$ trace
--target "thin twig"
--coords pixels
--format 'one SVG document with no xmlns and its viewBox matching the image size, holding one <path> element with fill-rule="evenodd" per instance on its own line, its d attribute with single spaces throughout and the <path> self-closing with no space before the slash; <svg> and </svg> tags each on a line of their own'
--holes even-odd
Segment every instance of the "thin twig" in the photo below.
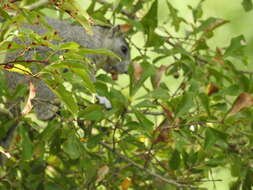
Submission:
<svg viewBox="0 0 253 190">
<path fill-rule="evenodd" d="M 246 74 L 253 75 L 253 71 L 249 71 L 241 70 L 236 70 L 239 72 Z"/>
<path fill-rule="evenodd" d="M 145 168 L 141 165 L 135 162 L 129 158 L 120 153 L 112 148 L 110 146 L 103 142 L 100 142 L 101 145 L 105 148 L 109 150 L 114 153 L 119 157 L 133 166 L 149 174 L 150 175 L 159 179 L 162 181 L 166 182 L 166 183 L 174 185 L 178 187 L 191 187 L 191 188 L 195 187 L 195 186 L 184 184 L 178 183 L 177 181 L 170 179 L 168 179 L 150 170 Z"/>
<path fill-rule="evenodd" d="M 154 116 L 165 115 L 165 113 L 163 112 L 155 112 L 143 111 L 142 113 L 146 115 L 153 115 Z M 135 113 L 133 111 L 129 110 L 127 110 L 126 113 Z"/>
</svg>

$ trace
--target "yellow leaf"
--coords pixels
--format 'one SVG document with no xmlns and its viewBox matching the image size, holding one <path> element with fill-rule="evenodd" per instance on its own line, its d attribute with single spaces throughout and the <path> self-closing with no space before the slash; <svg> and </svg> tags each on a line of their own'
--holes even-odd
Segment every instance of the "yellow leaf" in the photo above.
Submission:
<svg viewBox="0 0 253 190">
<path fill-rule="evenodd" d="M 144 143 L 145 142 L 147 138 L 143 136 L 141 137 L 139 137 L 139 141 Z"/>
<path fill-rule="evenodd" d="M 26 75 L 30 75 L 34 76 L 33 75 L 30 69 L 24 66 L 25 65 L 17 64 L 12 64 L 8 65 L 1 65 L 2 68 L 6 70 L 11 72 L 15 72 Z"/>
<path fill-rule="evenodd" d="M 121 186 L 122 190 L 127 190 L 132 184 L 132 183 L 130 178 L 126 178 L 122 181 Z"/>
</svg>

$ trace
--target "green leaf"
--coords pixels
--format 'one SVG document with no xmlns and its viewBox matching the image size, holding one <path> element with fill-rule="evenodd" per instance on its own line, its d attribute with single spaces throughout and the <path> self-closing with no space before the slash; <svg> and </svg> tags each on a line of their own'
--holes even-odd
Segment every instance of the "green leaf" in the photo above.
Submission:
<svg viewBox="0 0 253 190">
<path fill-rule="evenodd" d="M 40 135 L 39 137 L 43 140 L 47 142 L 53 137 L 55 132 L 59 129 L 59 123 L 55 121 L 50 122 L 49 124 L 43 131 Z"/>
<path fill-rule="evenodd" d="M 239 190 L 241 185 L 241 181 L 239 180 L 235 181 L 230 184 L 229 190 Z"/>
<path fill-rule="evenodd" d="M 79 158 L 82 153 L 82 146 L 80 142 L 74 133 L 70 133 L 67 139 L 63 144 L 62 147 L 64 152 L 68 154 L 69 155 L 71 159 L 75 159 Z"/>
<path fill-rule="evenodd" d="M 154 31 L 158 24 L 157 12 L 158 8 L 158 2 L 159 1 L 155 0 L 151 6 L 151 7 L 147 13 L 142 19 L 141 22 L 144 28 L 145 32 L 145 33 L 148 36 L 147 41 L 145 45 L 147 47 L 155 46 L 159 46 L 163 44 L 163 39 L 157 34 Z"/>
<path fill-rule="evenodd" d="M 209 116 L 210 114 L 209 104 L 209 100 L 208 96 L 204 93 L 200 93 L 199 96 L 199 98 L 204 108 L 208 114 Z"/>
<path fill-rule="evenodd" d="M 11 19 L 11 18 L 5 10 L 3 10 L 0 6 L 0 16 L 1 16 L 7 20 Z"/>
<path fill-rule="evenodd" d="M 151 108 L 155 108 L 158 106 L 150 101 L 152 100 L 144 99 L 144 100 L 140 102 L 133 106 L 136 107 L 134 108 L 141 107 Z"/>
<path fill-rule="evenodd" d="M 145 115 L 137 110 L 133 109 L 134 114 L 135 112 L 136 117 L 141 124 L 142 124 L 142 128 L 146 131 L 150 131 L 153 130 L 153 126 L 154 124 L 149 120 L 145 117 Z"/>
<path fill-rule="evenodd" d="M 140 80 L 139 80 L 136 82 L 134 78 L 134 73 L 132 65 L 129 70 L 130 74 L 129 75 L 131 83 L 130 84 L 130 95 L 133 96 L 142 86 L 145 81 L 150 77 L 155 74 L 155 70 L 156 71 L 153 65 L 145 61 L 141 63 L 141 67 L 145 69 L 141 76 Z"/>
<path fill-rule="evenodd" d="M 205 138 L 205 143 L 204 145 L 205 149 L 209 149 L 211 147 L 215 144 L 217 144 L 221 145 L 220 148 L 223 148 L 224 144 L 225 143 L 226 143 L 227 139 L 227 134 L 224 133 L 213 128 L 210 128 L 210 127 L 206 129 Z M 219 144 L 222 142 L 223 144 Z"/>
<path fill-rule="evenodd" d="M 188 92 L 184 94 L 179 104 L 176 109 L 175 116 L 178 117 L 182 116 L 183 115 L 189 111 L 192 107 L 194 105 L 193 98 L 193 94 L 194 93 Z"/>
<path fill-rule="evenodd" d="M 149 98 L 160 99 L 168 99 L 170 96 L 167 90 L 160 88 L 158 88 L 150 92 L 146 95 L 143 96 L 137 99 L 145 99 L 143 98 L 147 99 Z"/>
<path fill-rule="evenodd" d="M 102 119 L 104 115 L 104 107 L 100 105 L 89 105 L 88 107 L 81 111 L 80 110 L 79 116 L 80 118 L 90 120 L 98 121 Z"/>
<path fill-rule="evenodd" d="M 59 46 L 59 50 L 67 50 L 65 49 L 70 50 L 77 50 L 80 46 L 80 45 L 74 42 L 67 42 L 65 43 L 61 43 Z"/>
<path fill-rule="evenodd" d="M 145 46 L 148 47 L 153 47 L 151 46 L 157 47 L 161 46 L 164 42 L 164 39 L 155 32 L 153 30 L 149 30 L 147 34 L 148 34 L 148 36 Z"/>
<path fill-rule="evenodd" d="M 96 135 L 91 135 L 88 140 L 87 145 L 87 147 L 91 149 L 98 145 L 101 140 L 102 142 L 102 140 L 104 136 L 103 134 L 100 134 Z"/>
<path fill-rule="evenodd" d="M 95 49 L 81 48 L 78 52 L 81 54 L 85 55 L 86 53 L 86 55 L 89 54 L 98 54 L 112 56 L 118 58 L 120 61 L 121 59 L 118 55 L 111 51 L 106 49 Z"/>
<path fill-rule="evenodd" d="M 88 34 L 93 34 L 93 32 L 89 22 L 90 17 L 91 18 L 87 13 L 85 9 L 81 6 L 79 1 L 77 0 L 69 0 L 67 1 L 63 1 L 63 3 L 58 4 L 58 8 L 62 9 L 64 11 L 77 20 L 84 28 Z"/>
<path fill-rule="evenodd" d="M 87 157 L 85 156 L 84 158 L 80 159 L 80 165 L 84 171 L 85 176 L 88 180 L 92 180 L 92 179 L 96 174 L 96 167 L 93 163 L 92 161 L 94 161 L 94 158 L 91 157 L 91 158 L 87 156 Z"/>
<path fill-rule="evenodd" d="M 194 61 L 194 59 L 192 55 L 185 49 L 181 46 L 176 46 L 171 50 L 173 50 L 172 54 L 174 54 L 178 53 L 182 55 L 182 60 L 185 56 L 186 57 L 192 61 Z"/>
<path fill-rule="evenodd" d="M 205 141 L 204 148 L 207 149 L 208 149 L 214 145 L 217 140 L 217 138 L 213 132 L 210 128 L 207 128 L 205 135 Z"/>
<path fill-rule="evenodd" d="M 195 22 L 202 17 L 203 13 L 202 5 L 205 0 L 200 0 L 197 6 L 195 7 L 197 8 L 192 8 L 191 6 L 187 6 L 191 9 L 192 9 L 193 19 L 194 17 L 194 22 Z"/>
<path fill-rule="evenodd" d="M 91 93 L 95 93 L 96 91 L 96 90 L 92 81 L 91 82 L 91 77 L 90 77 L 88 69 L 86 67 L 85 63 L 77 61 L 78 57 L 74 60 L 66 60 L 62 61 L 59 63 L 50 65 L 44 68 L 45 69 L 41 71 L 44 72 L 51 72 L 53 75 L 55 69 L 62 69 L 67 68 L 82 79 L 84 83 L 84 85 Z M 77 54 L 69 54 L 66 56 L 73 56 L 73 57 Z"/>
<path fill-rule="evenodd" d="M 239 94 L 240 94 L 241 91 L 240 86 L 243 84 L 237 85 L 239 84 L 235 84 L 231 85 L 226 88 L 222 89 L 219 93 L 224 95 L 237 96 Z"/>
<path fill-rule="evenodd" d="M 176 32 L 177 31 L 178 31 L 180 27 L 180 23 L 185 20 L 181 17 L 179 16 L 178 15 L 178 10 L 172 6 L 172 4 L 167 0 L 166 2 L 169 9 L 170 15 L 172 19 L 172 26 L 174 26 Z"/>
<path fill-rule="evenodd" d="M 52 182 L 46 182 L 44 186 L 45 190 L 63 190 L 63 188 L 59 185 L 56 184 Z"/>
<path fill-rule="evenodd" d="M 157 13 L 158 7 L 158 2 L 159 1 L 155 0 L 152 5 L 151 7 L 145 16 L 142 18 L 141 23 L 142 23 L 144 27 L 149 28 L 152 30 L 153 30 L 157 27 L 158 23 Z"/>
<path fill-rule="evenodd" d="M 232 39 L 229 46 L 226 50 L 224 54 L 225 57 L 231 56 L 234 57 L 242 57 L 244 54 L 244 50 L 246 45 L 245 44 L 245 39 L 243 35 L 239 35 L 241 36 L 238 36 Z"/>
<path fill-rule="evenodd" d="M 19 133 L 21 137 L 22 154 L 22 159 L 25 160 L 31 160 L 33 155 L 34 146 L 29 136 L 27 127 L 26 127 L 22 125 L 21 125 L 17 128 L 19 128 Z"/>
<path fill-rule="evenodd" d="M 78 113 L 78 106 L 76 100 L 74 98 L 72 93 L 66 90 L 66 88 L 61 84 L 55 81 L 51 80 L 44 80 L 51 89 L 61 100 L 67 108 L 72 114 L 75 117 L 77 117 Z"/>
<path fill-rule="evenodd" d="M 81 68 L 83 69 L 78 68 L 80 69 L 76 68 L 73 68 L 71 69 L 73 72 L 74 73 L 81 77 L 84 83 L 84 86 L 89 90 L 91 91 L 89 92 L 95 93 L 96 91 L 96 90 L 93 83 L 92 82 L 89 75 L 86 70 L 87 69 Z"/>
<path fill-rule="evenodd" d="M 230 170 L 231 176 L 235 177 L 239 176 L 243 176 L 244 175 L 241 171 L 243 170 L 243 165 L 242 161 L 243 162 L 239 157 L 235 157 L 233 160 L 233 163 L 231 164 L 231 168 Z"/>
<path fill-rule="evenodd" d="M 243 181 L 242 188 L 242 190 L 252 190 L 253 182 L 253 173 L 251 168 L 248 168 L 246 172 L 246 175 Z"/>
<path fill-rule="evenodd" d="M 169 161 L 169 165 L 172 170 L 176 170 L 178 169 L 180 165 L 181 159 L 179 152 L 175 149 L 173 152 L 171 157 Z"/>
<path fill-rule="evenodd" d="M 248 11 L 252 10 L 253 7 L 252 0 L 244 0 L 242 1 L 242 5 L 244 9 L 244 10 L 248 12 Z"/>
</svg>

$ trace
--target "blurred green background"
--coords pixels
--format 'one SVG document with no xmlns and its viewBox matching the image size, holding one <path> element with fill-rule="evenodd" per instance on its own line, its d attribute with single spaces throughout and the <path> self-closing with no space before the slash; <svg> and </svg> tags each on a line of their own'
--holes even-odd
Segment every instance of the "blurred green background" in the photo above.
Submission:
<svg viewBox="0 0 253 190">
<path fill-rule="evenodd" d="M 206 0 L 203 4 L 203 18 L 214 17 L 222 18 L 230 21 L 231 22 L 217 29 L 214 36 L 210 41 L 210 45 L 222 47 L 229 44 L 231 38 L 242 34 L 245 36 L 247 44 L 248 55 L 252 60 L 253 56 L 251 52 L 253 44 L 253 11 L 245 12 L 241 4 L 242 0 L 232 0 L 234 1 L 226 0 Z M 169 2 L 174 2 L 175 7 L 179 8 L 179 14 L 183 17 L 190 18 L 191 14 L 190 10 L 187 8 L 187 4 L 196 5 L 200 1 L 194 0 L 175 0 Z M 162 0 L 160 5 L 162 5 L 165 1 Z M 163 13 L 162 11 L 159 13 Z"/>
<path fill-rule="evenodd" d="M 242 69 L 251 69 L 253 72 L 253 63 L 252 65 L 253 55 L 252 53 L 253 49 L 253 11 L 245 12 L 241 4 L 241 0 L 206 0 L 203 4 L 203 18 L 214 17 L 225 19 L 230 21 L 229 23 L 215 30 L 213 38 L 209 40 L 209 43 L 213 48 L 218 47 L 223 47 L 229 45 L 231 38 L 243 34 L 246 40 L 247 46 L 247 54 L 249 58 L 249 65 Z M 229 190 L 229 183 L 234 180 L 230 174 L 229 170 L 225 168 L 218 168 L 214 171 L 212 176 L 209 176 L 209 179 L 219 179 L 223 181 L 212 183 L 214 182 L 208 182 L 203 185 L 203 187 L 206 187 L 211 190 Z M 188 4 L 194 7 L 200 2 L 196 0 L 172 0 L 173 4 L 179 11 L 181 17 L 191 19 L 191 11 L 187 7 Z M 166 16 L 167 12 L 159 11 L 159 17 L 162 18 Z M 164 4 L 165 4 L 165 0 L 159 0 L 161 10 Z"/>
</svg>

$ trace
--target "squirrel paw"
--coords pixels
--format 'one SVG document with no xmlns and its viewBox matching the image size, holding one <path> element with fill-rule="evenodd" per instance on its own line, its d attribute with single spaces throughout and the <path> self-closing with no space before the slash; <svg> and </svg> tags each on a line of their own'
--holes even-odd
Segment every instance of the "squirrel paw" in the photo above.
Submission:
<svg viewBox="0 0 253 190">
<path fill-rule="evenodd" d="M 112 107 L 111 103 L 107 98 L 103 96 L 95 95 L 98 100 L 99 104 L 102 105 L 107 109 L 111 109 Z"/>
</svg>

